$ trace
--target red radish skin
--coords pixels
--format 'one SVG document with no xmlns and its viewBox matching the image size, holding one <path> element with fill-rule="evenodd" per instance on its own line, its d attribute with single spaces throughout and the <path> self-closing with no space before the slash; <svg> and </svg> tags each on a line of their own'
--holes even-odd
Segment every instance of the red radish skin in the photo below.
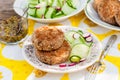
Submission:
<svg viewBox="0 0 120 80">
<path fill-rule="evenodd" d="M 86 40 L 88 42 L 93 42 L 93 41 L 92 37 L 87 37 Z"/>
<path fill-rule="evenodd" d="M 60 64 L 59 67 L 66 67 L 68 65 L 66 64 Z"/>
<path fill-rule="evenodd" d="M 78 63 L 71 63 L 69 64 L 67 65 L 69 66 L 74 66 Z"/>
<path fill-rule="evenodd" d="M 82 62 L 86 60 L 85 58 L 83 59 L 81 59 L 80 62 Z"/>
<path fill-rule="evenodd" d="M 77 34 L 73 34 L 73 38 L 76 39 L 77 39 L 81 36 L 80 35 L 76 33 Z"/>
<path fill-rule="evenodd" d="M 91 34 L 87 33 L 84 33 L 83 36 L 85 38 L 91 37 Z"/>
<path fill-rule="evenodd" d="M 40 5 L 38 5 L 34 7 L 37 9 L 40 9 Z"/>
<path fill-rule="evenodd" d="M 60 7 L 56 7 L 57 12 L 58 11 L 61 11 L 61 8 Z"/>
</svg>

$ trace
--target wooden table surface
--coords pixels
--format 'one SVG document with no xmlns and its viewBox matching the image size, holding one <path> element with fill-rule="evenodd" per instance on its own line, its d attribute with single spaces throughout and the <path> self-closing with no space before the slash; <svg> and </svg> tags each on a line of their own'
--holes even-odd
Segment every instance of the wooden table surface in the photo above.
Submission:
<svg viewBox="0 0 120 80">
<path fill-rule="evenodd" d="M 9 18 L 11 16 L 18 15 L 14 12 L 13 7 L 14 0 L 0 0 L 0 9 L 1 7 L 0 12 L 0 21 L 4 19 Z"/>
</svg>

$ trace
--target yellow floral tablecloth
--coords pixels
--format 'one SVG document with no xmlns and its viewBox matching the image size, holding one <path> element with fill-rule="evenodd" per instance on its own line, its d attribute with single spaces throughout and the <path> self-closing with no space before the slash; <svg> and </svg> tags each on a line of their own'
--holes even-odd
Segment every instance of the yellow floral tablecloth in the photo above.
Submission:
<svg viewBox="0 0 120 80">
<path fill-rule="evenodd" d="M 84 75 L 86 71 L 89 71 L 89 68 L 84 70 L 73 73 L 57 74 L 50 73 L 44 72 L 40 70 L 35 69 L 25 61 L 22 55 L 21 51 L 23 43 L 21 43 L 17 45 L 7 45 L 0 43 L 0 80 L 84 80 Z M 96 80 L 120 80 L 120 32 L 107 29 L 99 26 L 90 21 L 85 15 L 83 11 L 77 15 L 72 17 L 65 21 L 58 23 L 50 24 L 46 24 L 47 25 L 71 25 L 71 26 L 83 28 L 95 34 L 99 39 L 102 42 L 103 46 L 105 45 L 110 35 L 115 34 L 119 37 L 109 52 L 104 61 L 103 65 L 100 70 L 96 78 Z M 32 20 L 29 20 L 29 33 L 27 34 L 31 35 L 32 34 L 34 29 L 40 26 L 45 25 L 45 24 L 44 24 L 38 23 Z"/>
</svg>

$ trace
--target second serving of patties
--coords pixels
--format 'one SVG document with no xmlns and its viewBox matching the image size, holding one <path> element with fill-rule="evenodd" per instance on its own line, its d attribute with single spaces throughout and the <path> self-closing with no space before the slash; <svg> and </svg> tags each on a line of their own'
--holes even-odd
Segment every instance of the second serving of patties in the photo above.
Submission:
<svg viewBox="0 0 120 80">
<path fill-rule="evenodd" d="M 41 27 L 35 30 L 32 37 L 32 41 L 34 46 L 39 50 L 48 51 L 55 50 L 61 47 L 63 43 L 64 39 L 64 33 L 60 30 L 53 26 L 43 26 L 45 27 Z"/>
<path fill-rule="evenodd" d="M 101 19 L 102 20 L 110 24 L 115 25 L 119 25 L 120 24 L 119 21 L 120 23 L 119 18 L 118 16 L 120 16 L 118 13 L 120 12 L 120 1 L 116 0 L 94 0 L 93 6 L 94 8 L 98 13 Z"/>
</svg>

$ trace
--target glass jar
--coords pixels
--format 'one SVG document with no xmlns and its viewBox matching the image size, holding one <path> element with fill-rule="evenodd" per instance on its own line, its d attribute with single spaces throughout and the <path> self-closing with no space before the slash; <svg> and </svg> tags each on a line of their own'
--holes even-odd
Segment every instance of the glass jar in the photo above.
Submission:
<svg viewBox="0 0 120 80">
<path fill-rule="evenodd" d="M 22 18 L 24 17 L 20 18 L 16 16 L 11 16 L 11 17 L 1 21 L 0 24 L 0 42 L 7 44 L 16 44 L 23 41 L 26 37 L 28 32 L 28 22 L 27 18 Z"/>
</svg>

